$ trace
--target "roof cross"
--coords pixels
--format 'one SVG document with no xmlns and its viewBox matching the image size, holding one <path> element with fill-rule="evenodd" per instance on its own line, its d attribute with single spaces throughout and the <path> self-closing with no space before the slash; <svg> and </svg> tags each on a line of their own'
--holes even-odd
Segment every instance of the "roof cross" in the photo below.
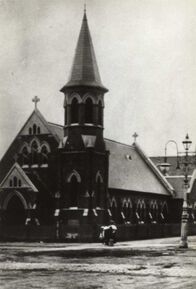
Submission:
<svg viewBox="0 0 196 289">
<path fill-rule="evenodd" d="M 137 140 L 138 135 L 139 136 L 136 132 L 131 136 L 134 138 L 134 142 L 138 141 Z"/>
<path fill-rule="evenodd" d="M 40 100 L 37 96 L 34 96 L 33 100 L 32 98 L 32 102 L 36 103 L 35 104 L 35 109 L 37 109 L 37 104 Z"/>
</svg>

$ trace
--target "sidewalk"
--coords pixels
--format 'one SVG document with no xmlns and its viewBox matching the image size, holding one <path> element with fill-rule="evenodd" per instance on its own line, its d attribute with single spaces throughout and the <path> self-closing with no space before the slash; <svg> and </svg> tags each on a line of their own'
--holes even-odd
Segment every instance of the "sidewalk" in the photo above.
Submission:
<svg viewBox="0 0 196 289">
<path fill-rule="evenodd" d="M 159 253 L 165 254 L 169 251 L 184 250 L 179 248 L 179 244 L 180 238 L 178 237 L 173 238 L 156 239 L 120 242 L 116 243 L 113 247 L 106 246 L 101 243 L 42 243 L 44 242 L 36 243 L 0 243 L 0 249 L 6 249 L 15 250 L 19 252 L 22 251 L 26 255 L 59 255 L 67 257 L 78 256 L 100 256 L 113 255 L 123 256 L 136 254 Z M 188 241 L 189 246 L 188 250 L 196 250 L 196 236 L 189 236 Z"/>
</svg>

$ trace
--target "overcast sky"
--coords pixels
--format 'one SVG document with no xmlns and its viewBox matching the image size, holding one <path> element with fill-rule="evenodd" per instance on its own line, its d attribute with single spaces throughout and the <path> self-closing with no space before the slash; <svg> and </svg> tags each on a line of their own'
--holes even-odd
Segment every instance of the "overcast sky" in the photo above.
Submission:
<svg viewBox="0 0 196 289">
<path fill-rule="evenodd" d="M 138 142 L 148 155 L 163 155 L 165 143 L 170 139 L 176 140 L 181 151 L 181 142 L 188 131 L 193 142 L 192 149 L 195 150 L 196 135 L 196 0 L 87 0 L 87 16 L 102 82 L 110 90 L 105 96 L 105 137 L 129 144 L 133 142 L 132 134 L 136 131 L 139 135 Z M 48 121 L 63 124 L 63 94 L 58 91 L 68 80 L 69 75 L 83 15 L 84 0 L 0 0 L 0 137 L 0 158 L 14 138 L 31 113 L 34 107 L 31 99 L 37 94 L 41 100 L 38 107 Z M 172 145 L 167 147 L 169 153 L 174 153 Z"/>
</svg>

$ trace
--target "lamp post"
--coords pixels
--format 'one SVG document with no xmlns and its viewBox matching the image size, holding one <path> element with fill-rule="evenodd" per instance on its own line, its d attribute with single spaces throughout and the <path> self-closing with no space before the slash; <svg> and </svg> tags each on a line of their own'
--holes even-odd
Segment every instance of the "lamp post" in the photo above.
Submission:
<svg viewBox="0 0 196 289">
<path fill-rule="evenodd" d="M 189 138 L 188 134 L 187 134 L 184 141 L 182 141 L 182 143 L 184 147 L 185 153 L 183 152 L 184 153 L 179 152 L 177 144 L 174 140 L 169 140 L 165 145 L 165 153 L 164 162 L 160 164 L 159 165 L 160 169 L 165 176 L 166 176 L 167 172 L 168 172 L 171 165 L 167 161 L 167 145 L 171 142 L 175 144 L 177 152 L 177 165 L 176 169 L 180 169 L 180 162 L 184 165 L 184 184 L 183 205 L 182 209 L 181 226 L 181 236 L 179 248 L 188 248 L 188 210 L 187 195 L 187 191 L 189 186 L 188 171 L 190 162 L 189 161 L 189 150 L 192 143 L 192 142 Z M 184 155 L 184 161 L 181 162 L 179 158 L 180 153 Z"/>
<path fill-rule="evenodd" d="M 171 165 L 171 164 L 167 162 L 167 148 L 168 144 L 172 143 L 175 144 L 176 148 L 177 156 L 177 164 L 176 169 L 180 169 L 179 162 L 179 153 L 178 146 L 176 142 L 177 141 L 171 140 L 169 140 L 165 145 L 165 151 L 164 162 L 159 164 L 158 167 L 159 165 L 160 169 L 164 176 L 166 176 L 168 172 Z"/>
<path fill-rule="evenodd" d="M 185 150 L 184 165 L 184 194 L 182 211 L 181 226 L 181 238 L 179 247 L 182 248 L 188 248 L 188 212 L 187 195 L 187 191 L 189 186 L 188 173 L 189 159 L 188 155 L 189 153 L 189 149 L 192 143 L 190 139 L 189 138 L 188 134 L 187 134 L 184 141 L 182 142 Z"/>
</svg>

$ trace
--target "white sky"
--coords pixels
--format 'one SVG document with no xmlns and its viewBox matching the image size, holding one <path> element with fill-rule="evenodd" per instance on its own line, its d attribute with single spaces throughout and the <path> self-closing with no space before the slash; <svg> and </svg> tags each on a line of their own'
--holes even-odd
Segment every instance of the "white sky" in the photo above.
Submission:
<svg viewBox="0 0 196 289">
<path fill-rule="evenodd" d="M 87 0 L 87 15 L 98 64 L 103 84 L 110 90 L 105 96 L 105 137 L 130 144 L 133 142 L 132 135 L 135 131 L 139 134 L 138 142 L 148 155 L 164 154 L 165 143 L 170 139 L 176 140 L 182 150 L 181 142 L 188 131 L 193 143 L 191 150 L 195 150 L 196 136 L 196 47 L 196 0 Z M 35 94 L 42 98 L 38 107 L 48 121 L 63 124 L 63 94 L 58 91 L 68 80 L 74 53 L 83 15 L 84 0 L 0 0 L 0 137 L 0 158 L 14 138 L 32 111 L 34 106 L 31 100 Z M 168 148 L 168 153 L 174 153 L 172 146 Z"/>
</svg>

